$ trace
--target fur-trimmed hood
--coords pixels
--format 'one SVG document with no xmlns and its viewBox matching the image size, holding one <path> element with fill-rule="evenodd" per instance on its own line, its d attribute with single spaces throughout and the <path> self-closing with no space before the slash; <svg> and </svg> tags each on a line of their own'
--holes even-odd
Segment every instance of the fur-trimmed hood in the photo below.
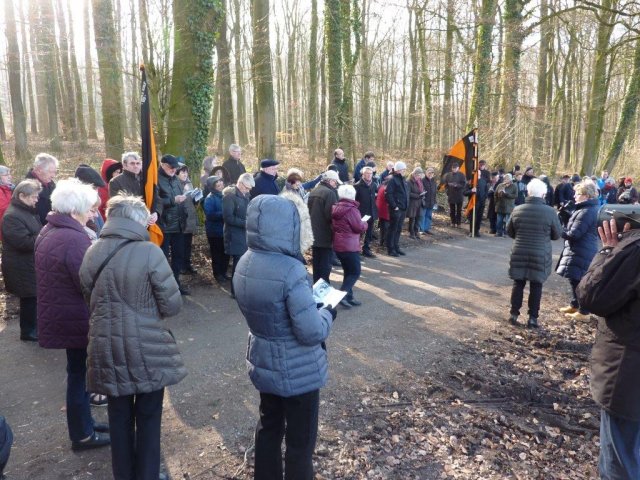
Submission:
<svg viewBox="0 0 640 480">
<path fill-rule="evenodd" d="M 298 192 L 291 190 L 283 190 L 279 195 L 293 202 L 299 214 L 301 226 L 300 231 L 300 252 L 303 253 L 307 251 L 313 244 L 314 240 L 309 210 L 306 204 Z"/>
</svg>

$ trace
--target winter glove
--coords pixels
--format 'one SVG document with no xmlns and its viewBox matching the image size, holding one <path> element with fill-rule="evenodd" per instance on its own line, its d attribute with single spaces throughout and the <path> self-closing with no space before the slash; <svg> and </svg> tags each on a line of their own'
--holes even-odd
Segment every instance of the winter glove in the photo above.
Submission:
<svg viewBox="0 0 640 480">
<path fill-rule="evenodd" d="M 337 311 L 336 309 L 329 306 L 322 307 L 330 312 L 332 317 L 332 319 L 334 322 L 337 316 Z"/>
</svg>

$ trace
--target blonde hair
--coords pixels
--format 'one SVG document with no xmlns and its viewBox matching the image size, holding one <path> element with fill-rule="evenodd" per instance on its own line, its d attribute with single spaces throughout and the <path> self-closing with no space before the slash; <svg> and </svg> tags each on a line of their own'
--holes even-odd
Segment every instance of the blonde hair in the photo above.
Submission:
<svg viewBox="0 0 640 480">
<path fill-rule="evenodd" d="M 588 196 L 590 199 L 598 197 L 598 193 L 595 185 L 591 179 L 589 179 L 579 183 L 574 186 L 574 191 L 579 194 Z"/>
</svg>

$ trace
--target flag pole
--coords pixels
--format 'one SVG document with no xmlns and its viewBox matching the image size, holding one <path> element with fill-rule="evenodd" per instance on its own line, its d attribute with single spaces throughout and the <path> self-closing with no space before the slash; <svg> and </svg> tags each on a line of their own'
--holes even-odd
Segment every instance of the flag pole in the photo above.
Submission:
<svg viewBox="0 0 640 480">
<path fill-rule="evenodd" d="M 476 220 L 477 202 L 477 192 L 479 169 L 478 150 L 477 127 L 473 131 L 473 160 L 474 164 L 473 183 L 473 187 L 476 188 L 476 192 L 472 194 L 472 197 L 470 197 L 470 202 L 473 197 L 472 224 L 472 238 L 475 238 L 476 234 L 476 229 L 475 227 L 477 219 Z"/>
</svg>

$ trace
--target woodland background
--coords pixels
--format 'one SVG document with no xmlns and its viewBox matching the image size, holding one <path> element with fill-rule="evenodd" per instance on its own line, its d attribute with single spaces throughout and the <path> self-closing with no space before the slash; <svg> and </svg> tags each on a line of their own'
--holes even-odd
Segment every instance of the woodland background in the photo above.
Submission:
<svg viewBox="0 0 640 480">
<path fill-rule="evenodd" d="M 255 169 L 259 158 L 281 158 L 295 149 L 299 166 L 323 163 L 339 145 L 351 161 L 372 149 L 378 158 L 404 159 L 412 163 L 437 164 L 453 143 L 472 128 L 479 128 L 480 156 L 494 166 L 535 165 L 537 172 L 591 174 L 605 168 L 617 174 L 640 173 L 640 112 L 640 3 L 633 0 L 390 0 L 0 0 L 0 160 L 23 174 L 40 149 L 59 155 L 63 161 L 67 150 L 94 151 L 96 162 L 105 157 L 118 158 L 124 150 L 139 143 L 140 101 L 139 63 L 146 64 L 158 150 L 183 156 L 197 171 L 205 154 L 225 154 L 228 144 L 238 143 L 256 155 L 244 161 Z"/>
</svg>

